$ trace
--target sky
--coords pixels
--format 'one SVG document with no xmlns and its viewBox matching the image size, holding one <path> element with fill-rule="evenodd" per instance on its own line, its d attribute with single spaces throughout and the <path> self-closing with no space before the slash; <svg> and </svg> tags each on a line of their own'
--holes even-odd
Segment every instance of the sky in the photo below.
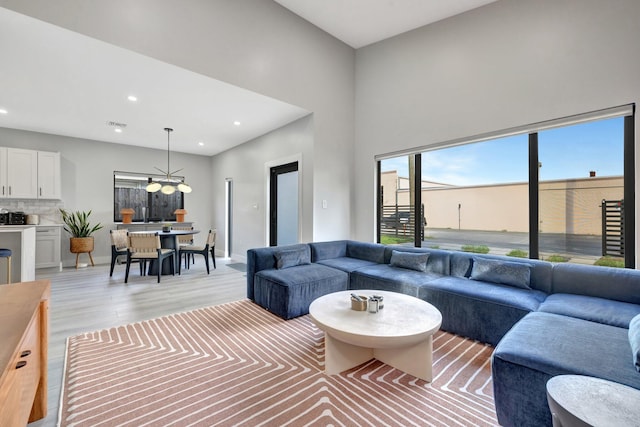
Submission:
<svg viewBox="0 0 640 427">
<path fill-rule="evenodd" d="M 624 119 L 621 117 L 542 131 L 538 135 L 540 174 L 540 181 L 571 178 L 587 178 L 590 171 L 595 171 L 597 176 L 623 176 L 623 135 Z M 519 182 L 528 182 L 528 135 L 524 134 L 488 141 L 431 151 L 422 153 L 422 180 L 461 186 Z M 408 177 L 408 164 L 407 155 L 382 161 L 382 171 L 397 170 L 400 176 Z"/>
</svg>

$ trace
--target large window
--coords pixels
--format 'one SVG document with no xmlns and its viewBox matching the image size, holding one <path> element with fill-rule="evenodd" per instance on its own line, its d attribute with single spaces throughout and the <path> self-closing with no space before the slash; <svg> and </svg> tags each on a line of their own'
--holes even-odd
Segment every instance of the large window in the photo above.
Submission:
<svg viewBox="0 0 640 427">
<path fill-rule="evenodd" d="M 634 154 L 633 105 L 613 109 L 505 131 L 505 137 L 479 137 L 469 141 L 457 141 L 435 148 L 379 160 L 379 180 L 378 241 L 389 244 L 400 244 L 541 259 L 550 261 L 633 267 L 635 258 L 634 225 Z M 405 224 L 400 223 L 404 214 Z"/>
<path fill-rule="evenodd" d="M 539 221 L 539 258 L 556 261 L 585 263 L 621 261 L 624 255 L 622 228 L 624 193 L 624 119 L 621 117 L 542 131 L 538 133 L 539 177 Z M 613 205 L 613 211 L 601 214 L 608 204 Z M 605 226 L 608 216 L 611 227 Z"/>
<path fill-rule="evenodd" d="M 120 222 L 122 219 L 120 212 L 122 208 L 130 208 L 135 210 L 133 221 L 137 222 L 148 221 L 176 221 L 175 209 L 184 209 L 184 197 L 182 192 L 178 191 L 170 195 L 166 195 L 161 192 L 150 193 L 146 191 L 146 186 L 153 179 L 161 183 L 162 176 L 115 171 L 114 174 L 114 222 Z M 174 176 L 174 180 L 183 178 Z"/>
</svg>

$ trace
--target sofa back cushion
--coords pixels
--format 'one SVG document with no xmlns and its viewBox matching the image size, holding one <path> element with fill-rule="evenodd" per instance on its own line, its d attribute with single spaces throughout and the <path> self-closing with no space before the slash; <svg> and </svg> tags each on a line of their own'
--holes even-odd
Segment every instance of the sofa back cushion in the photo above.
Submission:
<svg viewBox="0 0 640 427">
<path fill-rule="evenodd" d="M 578 264 L 558 263 L 553 266 L 552 292 L 584 295 L 611 299 L 640 305 L 640 270 L 582 265 Z"/>
<path fill-rule="evenodd" d="M 347 255 L 347 240 L 337 240 L 339 241 L 317 242 L 309 243 L 311 251 L 311 262 L 317 262 L 322 260 L 346 257 Z"/>
<path fill-rule="evenodd" d="M 478 254 L 456 251 L 451 251 L 451 264 L 450 271 L 452 276 L 470 278 L 473 268 L 473 259 L 478 258 L 504 261 L 511 263 L 522 263 L 530 266 L 530 281 L 529 288 L 542 291 L 548 294 L 551 293 L 552 271 L 553 265 L 549 262 L 537 260 L 503 256 Z"/>
<path fill-rule="evenodd" d="M 473 263 L 470 280 L 482 281 L 506 285 L 524 289 L 530 289 L 531 264 L 526 263 L 489 259 L 477 257 L 473 257 Z"/>
<path fill-rule="evenodd" d="M 308 246 L 304 245 L 305 247 L 277 250 L 273 253 L 276 261 L 276 269 L 282 269 L 294 267 L 299 265 L 303 265 L 310 264 L 310 250 Z"/>
<path fill-rule="evenodd" d="M 380 244 L 371 243 L 354 241 L 347 241 L 347 251 L 346 256 L 372 262 L 380 263 L 380 264 L 384 263 L 385 256 L 385 246 Z"/>
<path fill-rule="evenodd" d="M 401 246 L 387 246 L 385 249 L 385 258 L 384 262 L 387 264 L 391 264 L 391 258 L 394 251 L 423 254 L 428 254 L 428 258 L 425 272 L 446 276 L 450 274 L 450 258 L 451 252 L 443 250 L 424 248 L 407 247 Z"/>
<path fill-rule="evenodd" d="M 408 269 L 417 271 L 422 272 L 426 272 L 426 268 L 429 255 L 428 253 L 416 253 L 404 252 L 393 250 L 392 255 L 390 261 L 390 266 Z"/>
</svg>

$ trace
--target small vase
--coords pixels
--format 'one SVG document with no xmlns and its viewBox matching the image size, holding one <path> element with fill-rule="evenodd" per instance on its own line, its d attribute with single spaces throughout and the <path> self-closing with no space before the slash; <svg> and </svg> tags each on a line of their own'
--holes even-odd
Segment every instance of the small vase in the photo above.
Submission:
<svg viewBox="0 0 640 427">
<path fill-rule="evenodd" d="M 171 226 L 163 226 L 162 229 L 163 232 L 170 232 L 171 230 Z"/>
</svg>

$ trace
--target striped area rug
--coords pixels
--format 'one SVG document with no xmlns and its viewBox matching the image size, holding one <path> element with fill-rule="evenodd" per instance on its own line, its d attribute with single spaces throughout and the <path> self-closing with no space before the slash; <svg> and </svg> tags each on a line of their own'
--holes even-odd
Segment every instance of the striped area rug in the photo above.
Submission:
<svg viewBox="0 0 640 427">
<path fill-rule="evenodd" d="M 247 300 L 243 300 L 110 329 L 86 333 L 68 339 L 59 421 L 62 426 L 331 426 L 472 426 L 497 425 L 493 403 L 490 364 L 491 347 L 444 332 L 434 335 L 434 379 L 432 383 L 424 382 L 375 360 L 335 376 L 323 374 L 323 334 L 306 315 L 286 322 Z"/>
</svg>

